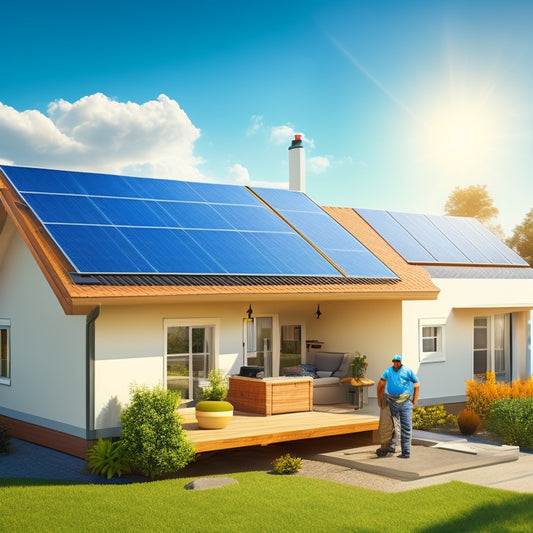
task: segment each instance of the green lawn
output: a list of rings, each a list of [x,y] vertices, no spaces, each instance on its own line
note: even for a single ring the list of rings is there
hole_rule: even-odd
[[[352,531],[360,533],[375,532],[422,532],[426,533],[472,531],[501,533],[530,531],[533,523],[533,496],[455,482],[393,494],[374,491],[327,481],[295,476],[272,475],[265,472],[232,473],[238,484],[204,491],[185,490],[184,486],[194,478],[187,478],[123,485],[73,485],[23,480],[0,480],[1,532],[129,531],[218,532],[335,532]]]

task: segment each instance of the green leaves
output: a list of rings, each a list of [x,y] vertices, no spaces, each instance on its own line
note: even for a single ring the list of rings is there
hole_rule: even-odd
[[[180,400],[180,394],[158,387],[150,389],[144,386],[138,386],[131,389],[132,400],[129,406],[121,412],[122,440],[124,447],[124,455],[133,469],[152,478],[181,469],[194,459],[195,453],[193,444],[189,441],[185,432],[182,427],[181,420],[177,410]]]
[[[110,439],[99,439],[97,443],[88,451],[88,467],[93,474],[104,476],[110,479],[116,475],[120,477],[123,473],[128,473],[130,468],[123,455],[122,441],[113,441]]]

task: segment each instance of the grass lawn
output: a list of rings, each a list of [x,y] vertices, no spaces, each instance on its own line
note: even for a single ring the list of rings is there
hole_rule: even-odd
[[[51,482],[8,479],[0,480],[1,532],[91,531],[224,532],[333,532],[354,531],[361,533],[386,531],[435,533],[471,531],[502,533],[531,531],[533,521],[533,496],[455,482],[393,494],[374,491],[327,481],[294,476],[271,475],[265,472],[245,472],[230,475],[239,482],[222,488],[199,491],[185,490],[184,486],[194,478],[187,478],[123,485],[69,485]]]

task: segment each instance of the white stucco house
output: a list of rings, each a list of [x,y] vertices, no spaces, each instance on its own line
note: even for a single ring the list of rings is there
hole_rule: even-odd
[[[459,232],[481,231],[460,237],[444,227],[450,217],[436,217],[432,225],[442,235],[428,235],[428,243],[408,224],[398,227],[401,215],[344,208],[321,208],[299,190],[280,190],[0,166],[0,421],[10,424],[12,434],[84,457],[90,440],[120,434],[119,412],[128,403],[131,384],[161,385],[181,391],[183,400],[198,398],[199,385],[212,367],[236,374],[242,365],[264,365],[266,374],[276,376],[284,366],[306,361],[307,339],[321,344],[324,350],[366,353],[369,361],[367,376],[376,381],[395,353],[400,353],[421,379],[420,401],[426,403],[464,401],[464,381],[493,368],[501,379],[526,378],[532,369],[527,347],[529,310],[533,309],[533,269],[501,243],[468,220],[459,221]],[[464,255],[454,261],[434,249],[435,238],[449,240],[453,234],[454,248]],[[303,177],[301,172],[295,188],[301,188]],[[414,221],[414,228],[426,222],[420,218]]]

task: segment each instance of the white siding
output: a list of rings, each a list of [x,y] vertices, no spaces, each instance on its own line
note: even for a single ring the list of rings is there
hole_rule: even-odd
[[[95,401],[96,429],[103,429],[117,426],[120,409],[128,404],[130,387],[133,383],[154,386],[163,382],[164,368],[164,319],[199,319],[206,318],[218,320],[217,366],[231,373],[237,373],[242,362],[242,323],[249,302],[230,302],[225,303],[104,307],[96,321]],[[367,374],[371,379],[377,380],[396,352],[401,349],[401,302],[322,302],[323,314],[318,321],[313,315],[317,305],[313,303],[253,302],[254,315],[278,315],[280,324],[303,324],[306,331],[306,337],[325,341],[324,349],[331,351],[360,352],[368,354],[369,366]],[[376,395],[373,387],[369,395]]]
[[[11,385],[0,385],[0,412],[9,416],[17,415],[19,419],[85,437],[85,316],[66,316],[46,280],[19,233],[15,231],[9,218],[0,236],[0,318],[11,320]]]
[[[513,359],[514,377],[524,378],[526,367],[526,312],[524,307],[533,305],[533,280],[470,279],[466,280],[446,279],[433,279],[434,283],[442,290],[437,301],[404,301],[403,306],[403,351],[405,363],[416,371],[421,381],[420,400],[435,398],[442,399],[447,397],[452,399],[465,395],[465,380],[472,379],[473,327],[473,317],[513,312]],[[418,322],[420,318],[445,318],[445,351],[446,361],[419,364],[419,331]]]

